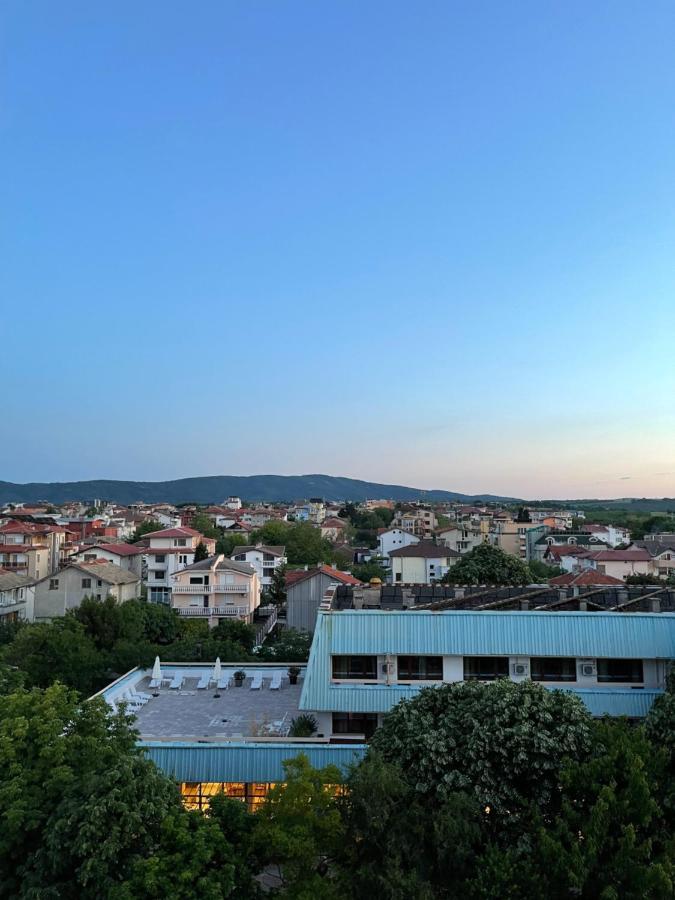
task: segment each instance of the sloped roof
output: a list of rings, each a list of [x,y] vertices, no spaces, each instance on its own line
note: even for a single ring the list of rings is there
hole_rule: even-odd
[[[39,580],[44,581],[50,578],[58,578],[60,574],[71,568],[79,570],[92,577],[103,581],[110,584],[116,584],[135,583],[139,581],[139,577],[128,570],[106,560],[101,559],[85,562],[69,561],[67,565],[56,573],[52,573]]]
[[[163,529],[152,532],[146,532],[143,536],[143,538],[163,537],[168,538],[195,537],[193,536],[204,537],[201,532],[186,526],[179,526],[181,527]]]
[[[458,552],[450,548],[436,544],[430,541],[420,541],[419,543],[413,544],[391,551],[389,555],[392,558],[410,557],[415,558],[449,558],[461,556]]]
[[[115,554],[119,556],[131,556],[143,554],[146,548],[124,543],[104,542],[106,543],[97,543],[93,545],[88,545],[82,548],[78,553],[89,553],[98,549]]]
[[[253,551],[257,551],[270,554],[279,557],[283,557],[285,554],[285,546],[281,545],[240,545],[235,547],[229,558],[233,558],[237,555]]]
[[[242,574],[251,575],[255,574],[255,569],[247,563],[234,561],[221,554],[216,554],[194,563],[179,570],[176,574],[192,571],[212,571],[214,563],[218,560],[215,570],[220,571],[230,570],[238,572]]]
[[[647,551],[651,557],[655,557],[669,551],[675,552],[675,534],[671,540],[641,540],[633,541],[629,549],[642,549]]]
[[[550,586],[588,586],[617,585],[623,585],[626,583],[620,579],[599,572],[593,569],[587,569],[579,573],[566,573],[549,579]]]
[[[35,579],[27,575],[0,568],[0,591],[11,590],[17,588],[35,584]]]
[[[297,570],[292,570],[286,573],[286,586],[289,587],[307,579],[321,574],[325,575],[331,579],[347,585],[358,586],[362,584],[361,581],[350,574],[342,572],[332,567],[325,565],[317,567]]]
[[[619,561],[617,562],[642,561],[649,561],[651,558],[649,552],[643,549],[629,550],[613,550],[609,549],[590,553],[589,558],[602,562]]]

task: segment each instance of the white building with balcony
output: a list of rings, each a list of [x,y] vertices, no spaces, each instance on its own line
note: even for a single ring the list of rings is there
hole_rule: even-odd
[[[32,621],[34,617],[35,580],[28,575],[6,570],[0,568],[0,625],[18,621]]]
[[[254,566],[231,560],[222,554],[218,554],[181,569],[172,576],[172,590],[171,605],[180,615],[206,619],[211,627],[215,627],[221,619],[239,619],[251,623],[255,610],[260,604],[260,581]]]
[[[197,530],[186,527],[177,527],[148,533],[143,536],[143,541],[148,543],[145,552],[146,575],[145,582],[147,586],[148,599],[153,602],[170,604],[173,575],[180,570],[193,564],[196,550],[200,543],[204,544],[209,555],[215,553],[215,540],[205,537]]]
[[[230,557],[234,561],[247,563],[254,568],[258,576],[263,592],[270,589],[275,570],[285,565],[287,561],[285,546],[273,546],[257,544],[255,545],[245,545],[237,546]]]

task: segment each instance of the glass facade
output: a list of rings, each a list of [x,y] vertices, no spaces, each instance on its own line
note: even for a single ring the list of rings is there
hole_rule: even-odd
[[[223,792],[227,797],[245,802],[252,811],[263,802],[269,791],[274,787],[274,783],[214,782],[182,782],[181,787],[181,794],[184,806],[189,809],[197,809],[201,811],[206,811],[212,798],[217,794]]]

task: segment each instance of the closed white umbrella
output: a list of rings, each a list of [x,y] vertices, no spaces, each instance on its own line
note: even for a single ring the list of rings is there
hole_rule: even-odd
[[[217,657],[214,667],[212,675],[212,680],[218,683],[221,677],[222,671],[221,662],[219,657]]]
[[[159,656],[156,656],[152,670],[151,677],[153,681],[161,681],[162,677],[161,667],[160,662]]]

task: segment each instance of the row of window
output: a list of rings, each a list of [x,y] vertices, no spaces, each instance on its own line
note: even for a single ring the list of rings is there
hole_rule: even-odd
[[[92,578],[81,578],[81,589],[90,589],[92,586]],[[49,582],[49,590],[58,590],[59,586],[59,578],[51,578]],[[101,587],[103,583],[101,579],[97,579],[97,586]]]
[[[577,680],[577,659],[558,657],[530,657],[529,662],[529,676],[533,681],[552,682],[573,682]],[[443,681],[443,656],[397,656],[397,679],[404,681]],[[596,663],[597,681],[601,683],[642,683],[644,679],[643,672],[643,661],[639,659],[598,659]],[[358,655],[354,656],[332,656],[332,678],[337,679],[349,679],[367,681],[378,679],[377,656]],[[510,675],[510,657],[485,656],[487,657],[463,657],[463,670],[464,680],[490,681]]]

